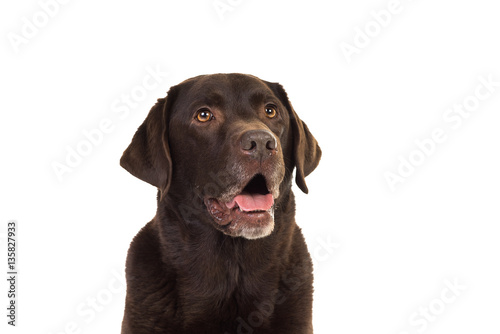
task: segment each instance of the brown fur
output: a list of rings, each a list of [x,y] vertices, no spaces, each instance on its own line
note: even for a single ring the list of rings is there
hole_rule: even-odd
[[[126,263],[127,292],[125,313],[122,326],[122,334],[183,333],[265,333],[312,334],[312,263],[302,234],[295,222],[295,200],[291,190],[292,172],[296,168],[296,183],[303,192],[308,191],[304,178],[315,169],[320,160],[321,150],[305,124],[297,117],[281,85],[264,81],[252,76],[240,74],[218,74],[191,78],[171,88],[166,98],[159,99],[137,131],[121,160],[121,165],[132,174],[158,188],[158,207],[156,215],[135,237],[130,247]],[[230,189],[241,189],[256,172],[262,174],[271,189],[274,185],[277,196],[274,201],[274,222],[243,218],[240,225],[217,222],[207,208],[207,198],[230,198]],[[241,137],[253,129],[276,137],[277,147],[256,156],[241,149]],[[213,121],[201,123],[196,120],[196,112],[202,107],[212,111],[215,116]],[[267,103],[275,105],[279,115],[270,120],[263,111]],[[257,227],[256,237],[248,231],[259,224],[275,224],[271,233]],[[224,219],[233,217],[231,212]]]

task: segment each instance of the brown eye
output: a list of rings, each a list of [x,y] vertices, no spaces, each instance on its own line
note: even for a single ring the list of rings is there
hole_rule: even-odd
[[[265,107],[265,111],[266,115],[268,118],[272,118],[276,117],[277,113],[277,111],[276,107],[272,105],[269,105]]]
[[[196,115],[196,119],[200,122],[206,122],[211,121],[214,117],[212,112],[211,112],[207,109],[202,109],[198,111]]]

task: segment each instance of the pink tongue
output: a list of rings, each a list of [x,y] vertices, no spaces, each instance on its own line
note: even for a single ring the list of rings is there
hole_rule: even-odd
[[[239,207],[242,211],[266,211],[270,209],[274,203],[274,199],[272,194],[260,195],[262,194],[253,194],[243,193],[236,196],[233,201],[226,204],[228,208],[232,208],[237,203]]]

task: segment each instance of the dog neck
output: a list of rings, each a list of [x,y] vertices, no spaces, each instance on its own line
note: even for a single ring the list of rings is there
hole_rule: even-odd
[[[165,267],[172,268],[180,298],[179,303],[190,305],[191,311],[194,305],[198,305],[201,313],[208,305],[203,305],[202,300],[217,300],[223,303],[234,298],[245,300],[259,300],[270,296],[278,283],[282,274],[282,269],[289,259],[284,257],[289,254],[292,240],[290,236],[296,228],[294,217],[295,200],[292,191],[288,189],[282,193],[275,209],[275,229],[269,236],[253,240],[228,236],[217,230],[212,226],[208,215],[199,214],[198,220],[192,218],[187,220],[182,208],[171,197],[167,197],[160,203],[154,223],[159,230],[160,245],[162,245],[161,254]],[[261,289],[251,285],[256,278],[262,283]],[[192,212],[199,212],[196,207]]]

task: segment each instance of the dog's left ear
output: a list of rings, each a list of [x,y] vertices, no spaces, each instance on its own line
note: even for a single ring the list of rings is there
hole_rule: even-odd
[[[294,149],[293,151],[296,170],[296,184],[304,193],[308,194],[308,189],[304,178],[309,175],[318,165],[322,154],[321,150],[316,140],[309,130],[307,126],[298,116],[293,108],[283,87],[279,84],[266,82],[266,83],[280,99],[282,103],[287,109],[290,119],[290,123],[292,130]]]
[[[168,123],[170,110],[177,93],[176,85],[169,90],[166,98],[158,99],[157,103],[153,106],[145,120],[140,126],[136,132],[130,144],[124,152],[120,160],[120,165],[134,176],[158,188],[162,199],[168,191],[170,185],[172,172],[172,163],[168,141]]]

